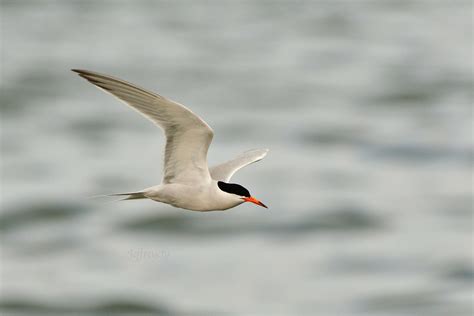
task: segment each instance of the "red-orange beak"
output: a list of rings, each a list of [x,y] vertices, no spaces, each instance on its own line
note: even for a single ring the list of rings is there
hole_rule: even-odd
[[[251,196],[252,197],[246,197],[242,199],[246,202],[251,202],[257,205],[261,206],[265,208],[269,208],[267,206],[255,198]]]

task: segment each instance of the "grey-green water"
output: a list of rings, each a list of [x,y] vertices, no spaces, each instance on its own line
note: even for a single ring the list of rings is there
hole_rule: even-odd
[[[2,85],[1,102],[1,250],[0,314],[96,314],[237,315],[471,315],[472,311],[472,112],[472,2],[465,1],[11,1],[1,2]],[[69,68],[85,68],[121,77],[188,105],[214,128],[216,133],[208,158],[213,164],[250,148],[268,147],[272,150],[264,161],[243,170],[233,178],[271,207],[269,211],[246,204],[227,212],[193,213],[146,201],[114,203],[86,199],[90,195],[139,189],[160,182],[163,139],[160,131],[132,111],[71,73]]]

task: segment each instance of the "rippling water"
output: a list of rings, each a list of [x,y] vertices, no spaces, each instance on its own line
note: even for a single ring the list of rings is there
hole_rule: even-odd
[[[472,3],[468,1],[232,1],[2,1],[2,89],[1,100],[2,206],[0,228],[2,241],[0,314],[67,313],[109,315],[117,313],[183,315],[471,315],[474,272],[472,265]],[[194,213],[147,201],[107,202],[87,199],[91,195],[140,189],[157,183],[161,177],[162,133],[134,112],[70,73],[69,68],[84,68],[112,74],[156,91],[189,106],[213,127],[216,133],[208,158],[215,164],[249,148],[268,147],[272,150],[264,161],[240,171],[234,178],[271,207],[269,211],[246,204],[226,212]]]

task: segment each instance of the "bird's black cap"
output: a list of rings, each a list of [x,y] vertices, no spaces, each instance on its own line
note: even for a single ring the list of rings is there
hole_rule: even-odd
[[[239,196],[249,197],[251,196],[249,191],[239,184],[227,183],[220,181],[217,182],[219,188],[223,191],[228,193],[235,194]]]

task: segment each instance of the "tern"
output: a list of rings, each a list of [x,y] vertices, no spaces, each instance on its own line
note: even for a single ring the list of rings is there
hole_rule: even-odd
[[[90,71],[77,69],[71,70],[100,89],[114,96],[153,122],[163,130],[166,138],[162,183],[136,192],[112,194],[111,196],[125,196],[124,200],[149,199],[184,209],[204,212],[209,211],[228,210],[247,201],[266,208],[268,207],[250,194],[248,190],[241,185],[229,182],[234,173],[244,167],[260,160],[266,156],[268,149],[255,149],[247,151],[233,159],[210,168],[207,162],[207,152],[213,138],[214,133],[212,129],[206,122],[183,105],[120,79]]]

